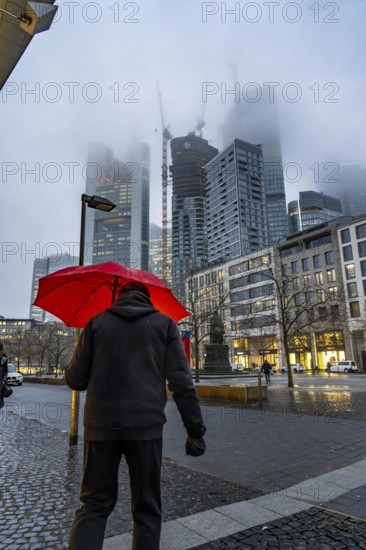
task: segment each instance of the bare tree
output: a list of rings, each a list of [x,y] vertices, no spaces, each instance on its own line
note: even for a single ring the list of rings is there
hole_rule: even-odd
[[[293,387],[293,382],[292,371],[290,367],[290,342],[296,338],[299,339],[306,338],[306,335],[315,330],[327,325],[331,317],[330,307],[339,303],[339,298],[321,284],[304,283],[300,278],[282,271],[280,272],[269,266],[266,276],[273,286],[273,293],[276,299],[277,304],[276,313],[267,312],[266,316],[268,323],[277,324],[281,337],[284,349],[284,353],[288,369],[288,387]]]
[[[195,381],[200,382],[200,355],[199,348],[201,343],[210,333],[210,327],[209,327],[211,316],[226,307],[226,302],[229,292],[224,294],[220,292],[219,285],[215,283],[207,287],[199,289],[194,287],[193,276],[188,279],[188,289],[186,297],[185,307],[190,315],[189,320],[184,322],[191,334],[191,345],[194,353],[195,363]]]

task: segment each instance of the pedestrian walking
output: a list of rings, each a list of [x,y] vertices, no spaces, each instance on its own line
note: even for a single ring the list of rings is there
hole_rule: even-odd
[[[267,385],[268,384],[272,383],[271,382],[270,378],[272,369],[271,364],[265,359],[261,367],[261,372],[264,372]]]
[[[139,283],[127,283],[121,290],[118,298],[110,308],[90,319],[81,335],[73,356],[65,371],[66,381],[70,388],[80,391],[87,390],[84,414],[84,470],[80,495],[81,505],[77,512],[71,529],[69,550],[102,550],[107,518],[114,509],[117,499],[118,468],[123,454],[129,469],[133,518],[134,524],[132,549],[137,550],[158,550],[160,541],[161,514],[160,476],[162,456],[162,439],[163,425],[166,421],[164,410],[167,401],[166,386],[167,381],[187,432],[185,447],[186,455],[199,456],[205,452],[204,434],[206,430],[203,421],[199,402],[178,328],[171,318],[161,313],[152,305],[147,287]]]
[[[0,409],[3,408],[4,404],[4,394],[3,396],[4,385],[7,379],[8,370],[7,365],[7,357],[4,350],[4,346],[2,342],[0,342]]]

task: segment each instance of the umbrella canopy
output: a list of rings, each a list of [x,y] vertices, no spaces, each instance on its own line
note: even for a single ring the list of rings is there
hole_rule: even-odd
[[[38,292],[34,305],[46,310],[60,319],[68,326],[83,328],[91,317],[110,307],[117,297],[122,286],[129,282],[141,282],[148,288],[152,302],[156,309],[170,317],[177,322],[189,314],[160,278],[150,273],[134,269],[112,262],[107,262],[93,265],[65,268],[44,277],[40,278]]]

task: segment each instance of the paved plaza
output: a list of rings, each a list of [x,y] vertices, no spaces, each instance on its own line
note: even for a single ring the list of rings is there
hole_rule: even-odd
[[[184,432],[173,401],[167,404],[168,421],[165,430],[162,478],[163,512],[162,550],[274,548],[285,549],[320,549],[366,548],[366,441],[365,436],[366,392],[344,386],[344,378],[339,384],[319,390],[297,387],[292,391],[274,382],[268,392],[269,398],[263,405],[201,402],[207,429],[207,453],[197,460],[184,454]],[[70,450],[64,421],[49,422],[57,404],[64,409],[69,395],[67,388],[41,389],[26,384],[17,389],[0,412],[1,483],[0,549],[25,550],[55,549],[66,550],[69,528],[77,505],[82,466],[82,441]],[[118,505],[109,520],[104,550],[128,550],[131,546],[130,496],[125,463],[120,468],[120,495]],[[45,403],[49,414],[38,416],[31,411],[44,410]]]

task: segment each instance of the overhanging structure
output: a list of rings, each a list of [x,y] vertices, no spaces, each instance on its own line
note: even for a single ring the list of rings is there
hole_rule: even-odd
[[[53,5],[55,0],[30,1],[22,0],[0,0],[0,90],[1,90],[24,52],[32,39],[34,35],[49,29],[57,11],[57,6]]]

